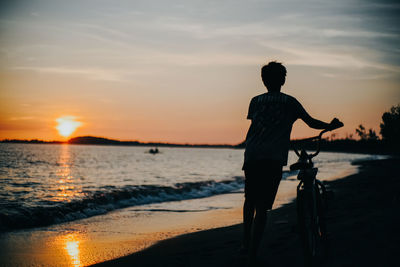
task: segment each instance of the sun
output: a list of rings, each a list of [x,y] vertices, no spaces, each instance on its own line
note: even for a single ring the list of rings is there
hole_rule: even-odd
[[[56,119],[57,124],[56,129],[57,129],[59,134],[64,137],[69,137],[78,127],[82,125],[82,123],[78,121],[74,120],[77,118],[73,116],[64,116]]]

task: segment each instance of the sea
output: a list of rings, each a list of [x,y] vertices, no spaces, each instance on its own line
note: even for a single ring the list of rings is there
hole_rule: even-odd
[[[0,230],[3,231],[48,225],[90,217],[126,207],[140,206],[146,204],[168,202],[168,207],[162,207],[166,210],[174,210],[174,202],[207,197],[243,190],[244,184],[242,167],[243,149],[201,148],[176,148],[162,147],[159,154],[151,154],[148,147],[122,146],[73,145],[65,144],[11,144],[1,143],[0,148]],[[319,180],[330,179],[354,168],[352,161],[374,159],[381,156],[360,154],[321,152],[315,160],[315,164],[319,169]],[[297,183],[295,178],[298,173],[285,167],[282,181]],[[290,151],[289,164],[296,162],[296,156]]]
[[[149,147],[52,144],[18,144],[0,143],[0,248],[0,266],[84,266],[122,256],[141,250],[160,240],[182,234],[240,223],[244,183],[242,167],[244,149],[220,148],[159,147],[159,154],[149,154]],[[317,178],[323,181],[339,179],[358,171],[354,162],[384,158],[384,156],[363,154],[321,152],[313,161],[319,170]],[[283,176],[273,209],[294,200],[297,182],[297,171],[290,171],[288,166],[297,161],[296,155],[289,151],[289,165],[284,167]]]

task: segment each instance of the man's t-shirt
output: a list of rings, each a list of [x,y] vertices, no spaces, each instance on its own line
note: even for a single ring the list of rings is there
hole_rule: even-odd
[[[269,92],[257,96],[252,99],[250,103],[247,119],[250,119],[252,122],[246,137],[245,162],[245,166],[255,162],[266,160],[272,160],[280,162],[285,166],[287,163],[290,139],[290,135],[293,123],[299,118],[303,117],[306,112],[300,103],[293,97],[280,92]]]

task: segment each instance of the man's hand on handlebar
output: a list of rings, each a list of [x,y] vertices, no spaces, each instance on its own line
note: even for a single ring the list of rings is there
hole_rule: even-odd
[[[331,131],[336,129],[339,128],[343,127],[344,124],[336,118],[334,118],[330,123],[328,128],[325,130]]]

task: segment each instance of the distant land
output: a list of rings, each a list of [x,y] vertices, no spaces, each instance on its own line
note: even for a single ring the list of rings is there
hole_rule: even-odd
[[[88,136],[82,136],[69,139],[68,141],[44,141],[35,139],[31,140],[5,139],[0,141],[0,143],[18,143],[41,144],[63,144],[86,145],[102,145],[125,146],[135,146],[158,147],[187,147],[210,148],[229,148],[242,149],[246,146],[244,142],[235,145],[223,144],[177,144],[173,143],[151,142],[129,141],[122,141],[100,137]],[[370,154],[399,154],[399,151],[396,151],[390,146],[381,140],[365,140],[343,139],[339,139],[333,140],[323,139],[321,143],[321,151],[342,152]],[[307,144],[304,148],[311,150],[315,149],[315,145],[312,142]],[[298,146],[300,140],[291,140],[291,148],[295,145]]]
[[[0,143],[19,143],[42,144],[65,144],[88,145],[103,145],[126,146],[137,146],[160,147],[199,147],[222,148],[232,148],[236,147],[235,145],[221,144],[211,145],[213,144],[177,144],[173,143],[151,142],[129,141],[123,141],[106,138],[101,137],[87,136],[78,137],[72,138],[67,141],[46,141],[34,139],[30,140],[8,139],[1,140]]]
[[[139,146],[162,147],[205,147],[226,148],[230,148],[235,146],[224,144],[219,144],[215,145],[207,144],[181,144],[169,143],[155,142],[151,142],[129,141],[123,141],[110,139],[106,138],[89,136],[84,136],[80,137],[71,138],[68,142],[70,144],[80,144],[85,145],[89,144],[94,145],[111,145],[134,146]]]

